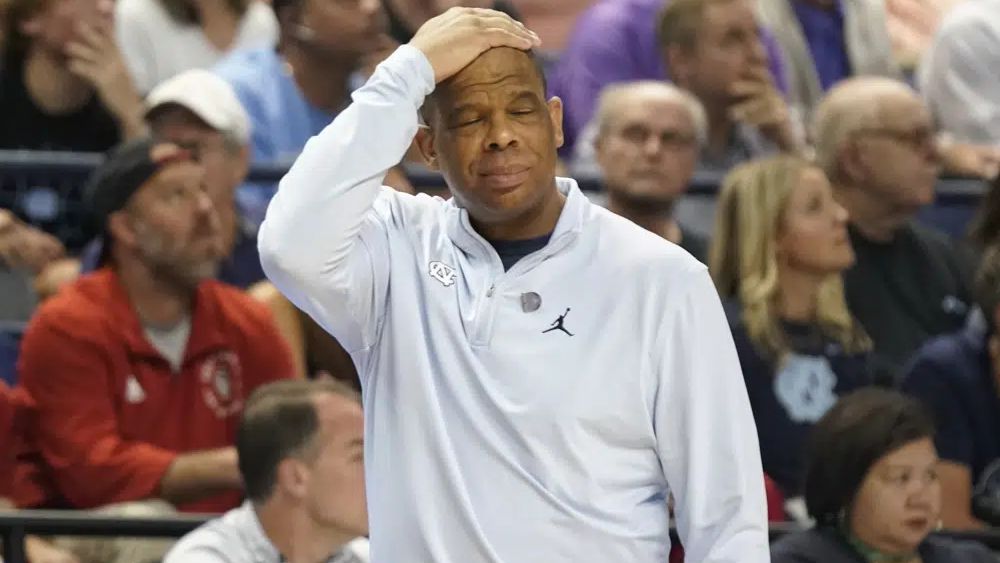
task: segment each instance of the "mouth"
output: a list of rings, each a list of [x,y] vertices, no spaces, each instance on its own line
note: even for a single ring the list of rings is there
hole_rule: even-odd
[[[492,190],[504,192],[508,192],[513,190],[525,182],[529,176],[530,169],[523,167],[498,167],[479,172],[478,175],[483,184]]]
[[[917,532],[921,532],[925,531],[929,528],[930,524],[930,519],[926,517],[913,517],[915,518],[910,518],[904,521],[905,526],[912,531]]]

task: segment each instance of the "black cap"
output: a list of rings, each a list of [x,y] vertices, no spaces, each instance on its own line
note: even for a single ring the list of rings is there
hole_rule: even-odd
[[[91,175],[84,189],[84,199],[94,230],[98,233],[103,232],[109,215],[123,208],[139,188],[165,166],[173,162],[191,160],[192,156],[189,152],[171,143],[155,140],[149,137],[143,137],[120,145],[111,151],[105,160]]]

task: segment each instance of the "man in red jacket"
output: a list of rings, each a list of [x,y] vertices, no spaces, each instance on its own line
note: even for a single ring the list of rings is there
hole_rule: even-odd
[[[293,375],[292,360],[266,309],[238,290],[211,280],[223,252],[219,219],[203,186],[203,170],[192,154],[175,145],[142,139],[120,146],[96,172],[85,192],[92,211],[109,244],[104,267],[68,286],[42,306],[26,331],[20,359],[21,384],[36,405],[30,438],[40,462],[19,464],[13,492],[15,502],[21,507],[56,506],[88,508],[138,500],[161,499],[187,511],[220,512],[238,506],[242,494],[233,439],[245,398],[259,385]]]

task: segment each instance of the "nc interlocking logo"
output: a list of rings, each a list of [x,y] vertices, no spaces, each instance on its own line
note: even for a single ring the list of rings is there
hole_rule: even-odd
[[[429,272],[430,276],[441,283],[446,287],[453,285],[455,282],[456,272],[454,268],[439,261],[434,261],[429,263]]]

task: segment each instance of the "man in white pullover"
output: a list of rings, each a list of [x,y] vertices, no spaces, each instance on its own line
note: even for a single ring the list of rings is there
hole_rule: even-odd
[[[526,50],[537,44],[537,37],[507,16],[488,10],[457,8],[427,22],[410,42],[388,58],[330,126],[308,143],[271,202],[258,239],[265,272],[286,295],[334,335],[352,355],[362,380],[365,420],[365,460],[373,563],[664,562],[669,549],[668,492],[674,496],[678,531],[689,561],[758,563],[769,561],[762,471],[754,423],[727,322],[705,267],[678,247],[588,202],[572,180],[555,177],[556,148],[562,141],[560,100],[545,101],[542,75]],[[429,163],[441,171],[454,196],[450,201],[395,192],[380,185],[384,172],[400,161],[418,130],[420,111],[427,125],[418,142]]]

